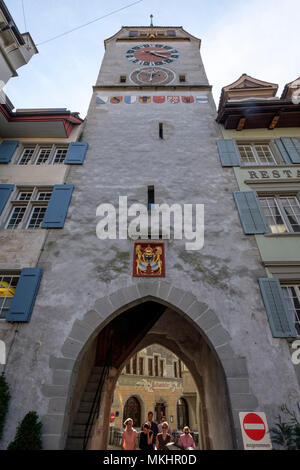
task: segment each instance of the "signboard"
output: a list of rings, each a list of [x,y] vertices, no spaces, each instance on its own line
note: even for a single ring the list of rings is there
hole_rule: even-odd
[[[243,439],[244,447],[245,450],[272,450],[272,445],[270,437],[269,430],[265,413],[261,412],[240,412],[239,415]]]
[[[110,421],[112,424],[115,420],[115,414],[113,413],[111,413],[110,417]]]

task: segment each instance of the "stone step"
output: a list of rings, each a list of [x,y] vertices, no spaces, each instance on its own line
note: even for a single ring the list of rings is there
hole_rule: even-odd
[[[81,412],[79,411],[76,416],[75,421],[74,419],[74,424],[82,424],[86,425],[88,421],[89,417],[89,412]]]
[[[95,392],[87,392],[85,391],[83,395],[82,402],[87,402],[92,404],[95,397]]]
[[[101,378],[101,374],[91,374],[91,377],[90,375],[88,383],[99,383],[99,382]]]
[[[70,436],[70,437],[75,438],[84,438],[85,431],[86,429],[86,425],[84,424],[73,424],[72,430]]]
[[[69,437],[67,441],[66,448],[66,450],[83,450],[83,438]]]
[[[95,393],[96,392],[98,387],[98,383],[96,382],[90,383],[92,382],[88,382],[87,386],[86,387],[85,392],[91,392]]]
[[[81,413],[87,413],[89,414],[91,410],[92,404],[92,402],[83,402],[83,400],[80,404],[78,412]]]

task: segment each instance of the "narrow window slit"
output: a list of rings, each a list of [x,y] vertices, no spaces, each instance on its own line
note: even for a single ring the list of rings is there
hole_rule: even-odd
[[[163,123],[159,123],[159,137],[160,139],[164,139],[163,127]]]

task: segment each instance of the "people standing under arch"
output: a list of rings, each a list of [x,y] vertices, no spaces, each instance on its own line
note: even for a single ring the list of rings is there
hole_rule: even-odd
[[[153,413],[154,412],[150,411],[148,413],[148,422],[153,433],[153,448],[155,445],[156,441],[156,437],[158,433],[158,429],[157,422],[156,424],[153,420]]]
[[[160,433],[158,433],[156,440],[156,449],[160,451],[167,451],[168,449],[167,444],[168,444],[172,441],[172,437],[168,431],[169,426],[167,422],[166,421],[162,423],[162,432]]]
[[[145,423],[142,430],[140,434],[139,444],[139,448],[143,451],[150,452],[148,451],[153,451],[153,440],[154,434],[150,427],[149,423]]]
[[[123,432],[122,436],[121,447],[122,450],[136,450],[136,442],[137,432],[133,427],[133,421],[130,417],[124,422],[125,429]]]
[[[185,450],[189,448],[196,448],[195,442],[191,434],[190,435],[190,430],[188,426],[185,426],[183,429],[183,433],[180,437],[177,443],[180,446]]]
[[[161,433],[162,433],[162,427],[165,422],[167,422],[167,420],[165,416],[162,416],[162,420],[160,424],[158,424],[158,432]],[[169,433],[172,437],[172,431],[170,425],[168,425],[168,431],[167,429],[168,435]]]

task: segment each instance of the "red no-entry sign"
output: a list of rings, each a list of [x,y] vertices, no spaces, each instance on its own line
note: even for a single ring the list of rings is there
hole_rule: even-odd
[[[244,446],[245,450],[271,450],[272,446],[267,420],[264,412],[240,412],[239,415]]]
[[[110,421],[111,423],[114,422],[115,418],[115,414],[113,413],[111,413],[110,417]]]
[[[245,416],[245,417],[243,421],[243,427],[245,432],[249,438],[255,441],[259,441],[263,439],[266,433],[266,427],[264,422],[260,416],[255,413],[250,413]]]

